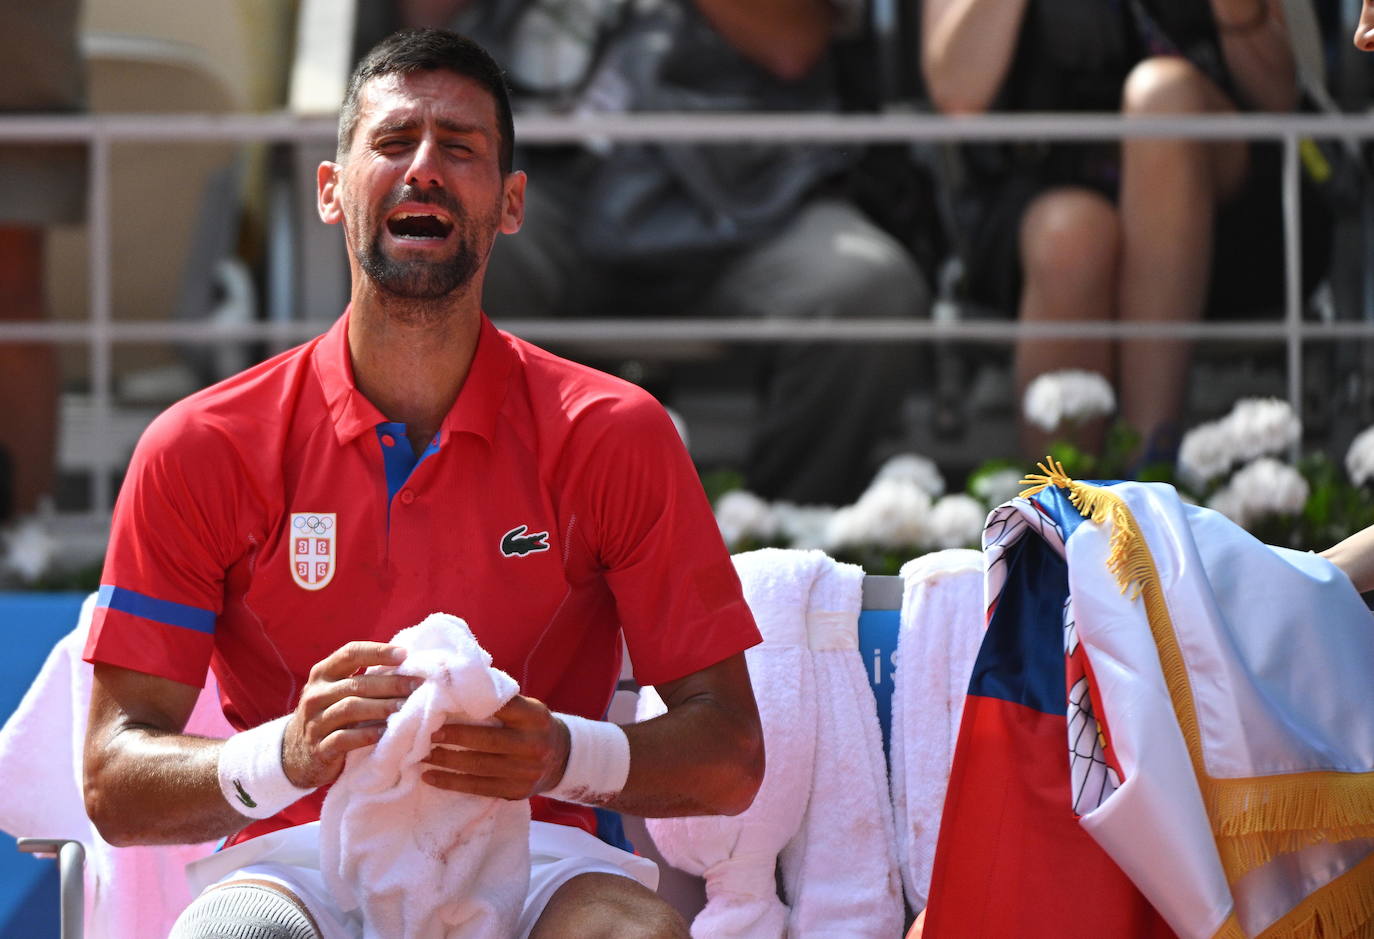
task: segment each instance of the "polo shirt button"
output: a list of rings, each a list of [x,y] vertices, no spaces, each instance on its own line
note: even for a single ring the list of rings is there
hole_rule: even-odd
[[[413,503],[415,496],[412,490],[408,489],[402,489],[400,496],[403,503],[407,505]]]
[[[385,434],[381,436],[381,443],[387,447],[393,447],[395,444],[395,439],[389,434]]]

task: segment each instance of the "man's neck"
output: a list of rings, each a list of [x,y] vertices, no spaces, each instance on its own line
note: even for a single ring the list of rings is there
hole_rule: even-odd
[[[348,327],[348,344],[357,389],[391,421],[407,424],[407,436],[416,453],[422,452],[436,434],[468,375],[480,333],[481,317],[479,304],[467,295],[432,301],[405,301],[377,295],[375,291],[354,291]]]

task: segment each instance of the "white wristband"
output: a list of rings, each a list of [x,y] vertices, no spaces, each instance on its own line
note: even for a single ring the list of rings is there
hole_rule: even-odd
[[[287,778],[282,765],[282,746],[288,714],[248,730],[237,733],[227,739],[222,747],[218,763],[218,775],[221,791],[229,805],[243,815],[258,819],[271,817],[315,790],[297,787]]]
[[[563,722],[569,731],[570,747],[566,770],[559,784],[542,794],[559,801],[596,805],[607,801],[620,793],[629,777],[630,751],[628,738],[623,728],[615,723],[589,720],[579,716],[555,712],[555,716]]]

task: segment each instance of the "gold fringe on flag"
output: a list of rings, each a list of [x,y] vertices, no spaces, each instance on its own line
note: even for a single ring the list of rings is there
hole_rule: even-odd
[[[1223,924],[1213,936],[1212,939],[1249,939],[1242,928],[1234,911],[1232,911]]]
[[[1374,929],[1374,855],[1370,855],[1354,868],[1315,891],[1259,935],[1258,939],[1313,939],[1317,937],[1342,937],[1346,939],[1369,936]]]

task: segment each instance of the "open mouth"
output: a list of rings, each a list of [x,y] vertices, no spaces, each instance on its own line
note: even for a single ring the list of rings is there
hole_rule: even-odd
[[[387,219],[386,225],[389,232],[397,238],[409,240],[444,240],[452,230],[453,224],[450,220],[436,215],[412,212],[399,212]]]

